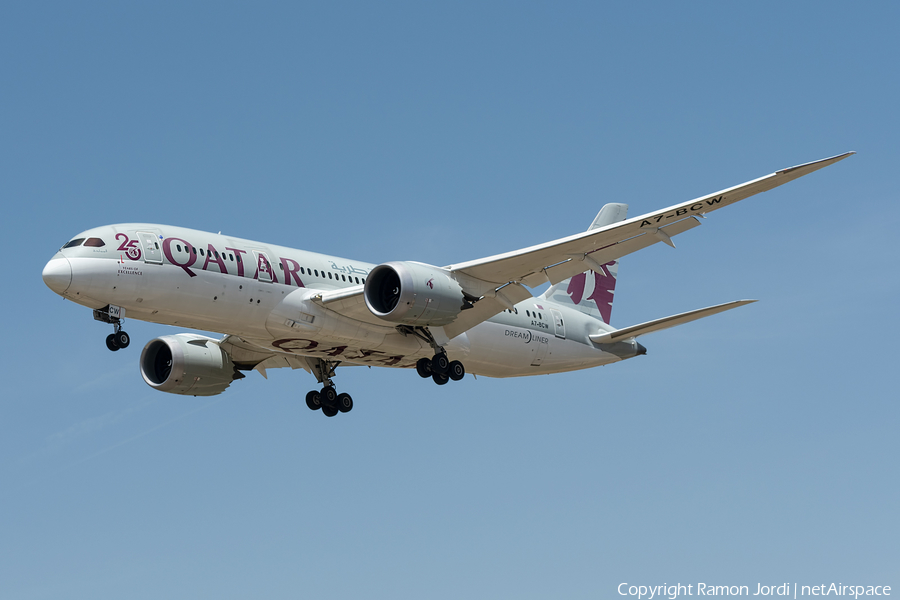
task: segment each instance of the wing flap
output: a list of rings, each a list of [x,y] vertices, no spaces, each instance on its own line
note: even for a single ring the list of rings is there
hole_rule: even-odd
[[[589,335],[590,340],[598,344],[608,344],[666,329],[716,314],[755,302],[757,300],[739,300],[678,314],[613,331]]]
[[[472,308],[462,311],[458,317],[451,323],[443,327],[446,334],[451,339],[508,308],[518,303],[533,297],[530,291],[523,286],[514,284],[507,286],[496,292],[494,297],[485,297],[476,302]]]
[[[587,270],[597,270],[595,265],[603,265],[659,242],[665,242],[666,238],[649,232],[643,234],[584,255],[590,262],[581,257],[576,257],[548,268],[542,272],[547,274],[545,280],[554,285]],[[660,231],[670,238],[700,225],[700,221],[694,216],[660,228]]]

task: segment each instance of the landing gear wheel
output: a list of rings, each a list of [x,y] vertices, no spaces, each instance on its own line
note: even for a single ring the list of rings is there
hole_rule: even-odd
[[[338,409],[333,407],[325,406],[323,406],[322,409],[323,414],[328,417],[333,417],[337,415],[338,413]]]
[[[119,350],[119,346],[116,343],[116,334],[111,334],[107,336],[106,341],[107,348],[111,351],[115,351]]]
[[[416,366],[416,370],[420,377],[425,378],[431,377],[432,373],[431,364],[431,360],[427,358],[422,358],[417,361]]]
[[[337,393],[334,388],[330,386],[325,386],[320,393],[321,402],[323,409],[327,407],[334,407],[336,410],[337,400]]]
[[[120,330],[114,334],[115,344],[120,348],[126,348],[130,343],[130,336],[125,332]]]
[[[454,381],[458,381],[462,379],[465,375],[465,369],[462,363],[458,361],[452,361],[449,365],[449,369],[448,374],[449,378]]]
[[[306,396],[306,403],[308,407],[312,410],[317,410],[323,407],[322,405],[319,392],[314,390],[309,392]]]
[[[439,385],[445,385],[449,381],[449,377],[446,375],[442,375],[437,373],[433,373],[432,377],[435,383]]]
[[[440,353],[435,355],[431,362],[431,369],[432,373],[443,375],[446,375],[449,369],[450,362],[446,354]]]
[[[350,395],[346,393],[342,393],[337,396],[337,409],[341,412],[345,413],[350,411],[353,407],[353,403],[352,399]]]

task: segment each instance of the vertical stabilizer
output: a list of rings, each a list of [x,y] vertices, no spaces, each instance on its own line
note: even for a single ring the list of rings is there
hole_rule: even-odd
[[[605,323],[610,324],[611,313],[618,268],[618,260],[601,265],[602,272],[587,271],[550,287],[541,297],[563,305],[570,305],[587,314],[601,318]],[[603,206],[587,231],[596,229],[626,220],[628,204],[611,203]]]

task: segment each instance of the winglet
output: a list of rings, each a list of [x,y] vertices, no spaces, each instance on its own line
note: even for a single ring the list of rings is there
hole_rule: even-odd
[[[797,174],[797,178],[840,161],[856,153],[855,151],[851,151],[839,155],[824,159],[819,160],[780,170],[775,173],[779,175],[791,173],[801,170],[804,172]]]

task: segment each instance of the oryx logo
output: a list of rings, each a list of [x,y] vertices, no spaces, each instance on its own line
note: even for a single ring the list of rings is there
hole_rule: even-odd
[[[426,285],[431,289],[433,289],[434,285],[433,284],[433,277],[426,282]]]
[[[601,265],[602,273],[591,271],[579,274],[570,279],[566,292],[574,304],[578,305],[585,301],[593,301],[604,322],[609,323],[610,321],[613,298],[616,282],[615,276],[611,273],[610,268],[616,261],[614,261]],[[589,281],[587,275],[594,275]],[[588,287],[592,285],[593,289]]]

